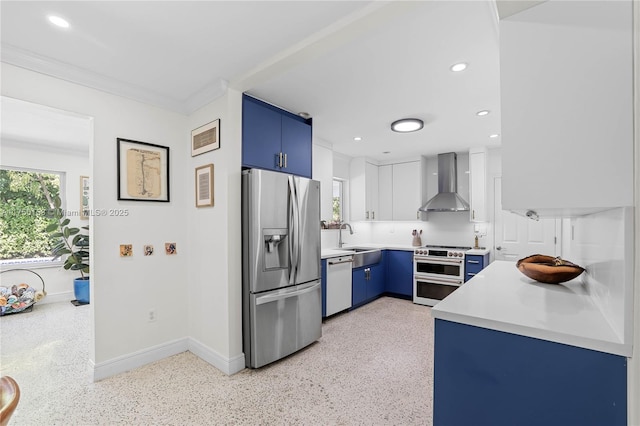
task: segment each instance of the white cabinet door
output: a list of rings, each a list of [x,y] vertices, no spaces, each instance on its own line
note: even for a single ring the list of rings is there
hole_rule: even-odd
[[[362,157],[351,159],[350,166],[350,221],[357,221],[374,220],[378,209],[378,166],[368,161]]]
[[[579,215],[614,207],[633,206],[633,94],[632,1],[580,2],[548,1],[500,21],[502,175],[503,205],[505,209],[522,212],[531,209],[548,216]]]
[[[409,221],[419,219],[417,210],[422,204],[422,196],[421,192],[422,184],[422,173],[420,160],[409,162],[393,164],[393,220],[402,221]]]
[[[378,165],[367,162],[365,163],[366,187],[366,209],[368,216],[369,221],[378,219],[378,184],[379,186],[378,177]]]
[[[473,222],[487,222],[486,195],[486,149],[470,150],[469,157],[470,185],[470,220]]]
[[[389,164],[390,165],[383,165],[379,166],[378,171],[378,220],[393,220],[393,177],[392,173],[393,165]]]
[[[313,144],[313,179],[321,182],[321,220],[332,221],[333,213],[333,154],[332,150],[325,147]]]

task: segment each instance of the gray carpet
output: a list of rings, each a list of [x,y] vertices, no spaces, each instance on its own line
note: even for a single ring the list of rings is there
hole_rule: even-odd
[[[1,373],[16,378],[22,390],[22,397],[10,425],[115,425],[203,425],[238,424],[349,425],[353,424],[428,425],[432,423],[433,351],[433,327],[430,308],[407,301],[385,297],[353,311],[337,315],[323,322],[323,338],[304,350],[259,370],[245,370],[233,376],[227,376],[189,352],[183,353],[93,384],[88,366],[90,339],[88,306],[75,307],[68,303],[36,305],[34,312],[1,317]]]

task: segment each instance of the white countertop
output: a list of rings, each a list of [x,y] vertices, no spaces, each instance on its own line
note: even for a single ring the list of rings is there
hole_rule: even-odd
[[[491,252],[489,251],[491,250],[484,248],[481,248],[477,249],[471,249],[466,251],[465,253],[471,255],[485,255]]]
[[[404,250],[413,252],[417,248],[410,245],[379,244],[377,243],[367,243],[363,244],[346,245],[341,248],[321,249],[321,258],[323,259],[342,256],[352,254],[356,253],[349,249],[358,248],[367,248],[385,250]]]
[[[432,308],[432,316],[436,318],[550,341],[630,357],[632,352],[632,344],[619,338],[592,300],[579,277],[571,281],[559,285],[538,283],[521,274],[513,262],[495,261],[449,296]]]

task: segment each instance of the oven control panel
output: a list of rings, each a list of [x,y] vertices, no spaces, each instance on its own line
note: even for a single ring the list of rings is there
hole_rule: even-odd
[[[414,250],[414,255],[419,256],[447,257],[452,258],[465,258],[465,252],[466,248],[462,249],[434,249],[422,248]]]

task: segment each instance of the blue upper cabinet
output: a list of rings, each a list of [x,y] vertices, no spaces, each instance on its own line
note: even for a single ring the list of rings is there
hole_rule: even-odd
[[[312,128],[310,122],[300,117],[249,96],[243,94],[242,155],[242,163],[243,167],[259,168],[290,173],[301,176],[311,178],[312,172]]]

